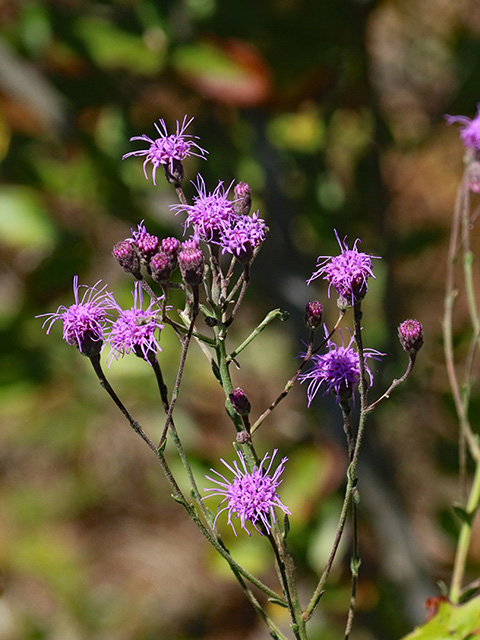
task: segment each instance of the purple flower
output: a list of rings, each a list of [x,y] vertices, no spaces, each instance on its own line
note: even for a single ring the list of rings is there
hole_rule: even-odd
[[[352,249],[347,248],[346,238],[341,242],[335,229],[335,234],[341,250],[340,255],[331,257],[325,256],[318,256],[317,264],[318,269],[307,282],[308,285],[315,279],[321,276],[329,282],[328,294],[330,298],[330,291],[332,286],[343,300],[348,304],[353,306],[357,302],[362,300],[368,290],[367,281],[369,277],[375,278],[372,269],[372,258],[379,258],[357,251],[358,238],[355,242]]]
[[[480,151],[480,102],[477,106],[477,115],[472,119],[464,115],[457,116],[445,115],[446,120],[449,125],[453,123],[460,123],[461,125],[460,135],[463,140],[466,147],[471,147],[476,150]]]
[[[237,214],[234,207],[234,202],[227,198],[231,185],[225,190],[223,184],[220,180],[214,191],[207,193],[205,184],[203,179],[199,174],[197,180],[197,184],[193,183],[197,191],[198,195],[193,197],[194,205],[182,204],[172,205],[171,208],[175,213],[184,212],[188,215],[184,225],[185,231],[190,224],[193,227],[195,236],[205,241],[209,242],[213,240],[218,241],[221,232],[228,228],[232,220]]]
[[[147,166],[149,162],[152,164],[152,177],[154,185],[156,186],[156,171],[161,166],[167,167],[172,175],[175,171],[175,164],[180,163],[187,157],[191,155],[204,158],[204,155],[208,152],[202,148],[195,142],[189,138],[199,138],[185,133],[186,129],[194,119],[193,116],[187,123],[187,117],[185,114],[181,127],[178,120],[176,122],[176,133],[169,135],[167,129],[164,119],[159,120],[161,128],[155,123],[153,123],[160,137],[153,140],[145,134],[130,138],[130,141],[139,140],[149,143],[149,148],[130,152],[124,155],[122,159],[132,156],[146,156],[143,166],[145,178],[148,179],[147,170]]]
[[[131,309],[123,310],[111,296],[112,305],[119,311],[119,317],[112,325],[108,338],[111,348],[111,352],[109,356],[109,366],[113,358],[117,359],[121,356],[134,352],[137,356],[142,357],[151,364],[149,356],[161,349],[155,333],[163,328],[157,317],[157,310],[153,309],[156,302],[152,299],[147,309],[143,311],[143,291],[140,283],[136,281],[133,293],[134,304]]]
[[[335,392],[337,401],[351,396],[360,379],[360,365],[358,353],[351,347],[354,337],[352,336],[347,347],[345,347],[342,335],[342,347],[329,340],[327,344],[329,351],[324,354],[314,354],[310,360],[313,364],[313,368],[306,373],[300,375],[299,379],[302,383],[306,380],[310,380],[307,390],[308,408],[323,384],[325,388],[324,395],[331,391]],[[371,358],[378,360],[383,354],[374,349],[364,349],[364,360]],[[365,363],[365,369],[369,379],[369,388],[373,382],[373,374]]]
[[[286,514],[290,514],[289,510],[281,501],[276,492],[278,487],[281,483],[280,477],[283,472],[287,458],[283,458],[274,472],[270,476],[270,472],[277,450],[276,448],[271,457],[267,452],[259,465],[255,466],[251,472],[247,468],[243,455],[239,451],[240,467],[236,460],[230,465],[221,458],[221,462],[234,474],[234,479],[230,481],[213,469],[210,470],[218,476],[220,480],[206,476],[207,479],[217,484],[219,488],[204,488],[213,495],[223,496],[214,523],[214,527],[219,516],[223,511],[228,511],[228,522],[237,536],[232,520],[233,516],[240,521],[241,527],[250,535],[246,525],[249,520],[255,529],[262,535],[271,531],[271,523],[276,521],[274,508],[278,507]],[[263,468],[269,458],[270,460],[268,467]],[[226,501],[226,505],[222,506]]]
[[[35,317],[47,316],[42,326],[49,325],[46,332],[48,335],[54,323],[58,320],[63,320],[63,338],[69,345],[76,346],[82,354],[90,357],[99,354],[103,346],[104,330],[108,317],[107,310],[112,308],[110,295],[105,291],[107,284],[97,291],[100,280],[91,288],[84,285],[78,285],[78,276],[74,276],[73,280],[74,304],[69,307],[59,306],[55,313],[41,314]],[[79,292],[80,287],[86,288],[80,301]]]
[[[268,229],[264,220],[259,218],[258,212],[251,216],[245,215],[238,215],[232,219],[231,225],[221,231],[219,243],[222,248],[222,253],[229,252],[235,256],[241,263],[249,262],[253,257],[255,248],[261,244],[265,239]]]

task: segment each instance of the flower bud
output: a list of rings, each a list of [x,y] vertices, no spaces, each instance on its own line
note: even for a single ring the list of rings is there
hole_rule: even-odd
[[[154,280],[159,283],[164,283],[169,281],[172,272],[172,269],[169,257],[163,252],[160,252],[151,257],[149,264],[149,268],[153,279]]]
[[[311,301],[306,304],[304,320],[306,327],[312,330],[316,330],[320,325],[322,321],[323,311],[323,307],[319,301]]]
[[[180,247],[180,241],[176,238],[172,237],[168,237],[161,240],[161,251],[168,257],[171,267],[172,271],[175,269],[178,263],[178,254]]]
[[[240,388],[236,388],[230,392],[229,397],[231,403],[234,409],[238,414],[242,416],[250,414],[251,406],[249,401],[244,391]]]
[[[398,335],[401,346],[407,352],[412,354],[418,352],[422,346],[424,341],[423,338],[423,327],[419,321],[412,319],[408,319],[399,325],[398,330]]]
[[[252,203],[251,198],[251,190],[248,184],[244,182],[240,182],[235,186],[234,190],[236,197],[234,204],[235,209],[239,215],[248,215],[250,212]]]
[[[113,248],[112,254],[120,265],[126,272],[131,273],[137,277],[140,275],[140,261],[134,244],[127,240],[116,243]]]
[[[199,285],[203,281],[204,273],[204,268],[205,260],[202,252],[200,248],[195,248],[192,242],[186,242],[178,256],[178,262],[182,277],[185,283],[191,286]]]

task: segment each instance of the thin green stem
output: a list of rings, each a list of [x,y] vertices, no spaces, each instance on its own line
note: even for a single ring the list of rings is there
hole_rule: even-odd
[[[472,525],[475,514],[479,507],[480,503],[480,460],[477,462],[473,481],[466,507],[466,517],[463,521],[460,532],[456,553],[452,578],[449,597],[454,604],[458,604],[460,598],[467,557],[471,539],[472,529]]]
[[[231,556],[218,537],[207,529],[199,517],[194,506],[187,501],[170,470],[162,451],[158,449],[148,437],[139,423],[132,417],[116,394],[103,373],[100,363],[100,356],[92,356],[90,360],[102,386],[108,393],[127,420],[132,428],[142,439],[153,452],[161,465],[163,470],[172,489],[173,498],[184,507],[192,520],[207,540],[229,564],[234,572],[242,576],[252,584],[258,588],[274,601],[278,602],[283,606],[287,606],[283,598],[236,562]]]
[[[240,346],[229,354],[226,359],[227,364],[236,358],[239,354],[243,350],[273,321],[277,319],[284,322],[288,317],[289,313],[279,309],[275,309],[268,313],[264,319],[244,341]]]

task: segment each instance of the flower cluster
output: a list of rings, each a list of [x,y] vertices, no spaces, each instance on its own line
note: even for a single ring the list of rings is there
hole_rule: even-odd
[[[277,450],[275,449],[271,457],[267,452],[259,465],[254,467],[252,471],[248,470],[243,454],[238,452],[240,464],[235,460],[231,466],[221,458],[221,461],[234,476],[232,481],[227,480],[223,475],[211,468],[211,470],[220,480],[207,476],[205,477],[220,487],[203,489],[215,496],[223,496],[215,519],[214,527],[219,516],[224,510],[228,512],[228,522],[237,536],[232,517],[240,520],[240,525],[247,533],[251,535],[246,525],[248,520],[260,534],[270,533],[272,524],[276,522],[274,507],[278,507],[286,514],[290,514],[289,509],[281,502],[276,490],[281,483],[280,477],[283,472],[287,458],[283,458],[274,472],[270,473]],[[268,466],[264,467],[270,458]],[[222,506],[226,501],[226,505]]]
[[[378,256],[372,256],[358,251],[357,246],[359,239],[355,241],[353,248],[349,249],[345,239],[341,241],[335,229],[335,233],[341,252],[338,256],[319,256],[317,260],[317,269],[306,283],[309,284],[321,275],[329,283],[328,292],[329,298],[332,285],[342,301],[342,304],[353,305],[363,299],[368,290],[368,277],[375,277],[372,270],[372,259]]]
[[[355,337],[352,336],[347,346],[345,346],[342,335],[342,345],[340,346],[328,339],[327,345],[328,351],[324,354],[315,354],[310,358],[313,365],[311,370],[298,376],[301,382],[309,381],[307,389],[308,406],[309,407],[322,385],[325,389],[324,395],[330,392],[335,392],[337,402],[351,397],[355,387],[359,382],[361,373],[358,353],[351,347]],[[371,358],[379,360],[384,354],[374,349],[363,349],[365,365],[365,371],[368,377],[368,386],[373,385],[373,375],[366,363],[367,359]]]
[[[151,300],[146,310],[143,310],[143,294],[140,283],[136,282],[133,294],[134,304],[130,310],[123,310],[116,301],[112,293],[106,291],[107,284],[98,291],[99,280],[93,287],[78,284],[78,276],[75,276],[73,282],[74,304],[68,307],[61,305],[55,313],[43,314],[37,317],[47,316],[43,326],[48,324],[47,335],[55,322],[60,319],[63,323],[63,338],[70,345],[77,346],[82,354],[91,357],[99,354],[105,343],[109,343],[112,350],[107,360],[111,361],[132,352],[150,362],[150,355],[161,349],[156,335],[163,327],[157,317],[157,312],[154,308],[156,301]],[[86,288],[83,297],[79,298],[79,287]],[[113,315],[115,311],[119,315],[116,320]]]

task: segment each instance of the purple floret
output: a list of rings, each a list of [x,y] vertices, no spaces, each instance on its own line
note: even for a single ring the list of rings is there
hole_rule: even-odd
[[[134,303],[131,309],[123,310],[111,296],[112,305],[118,310],[119,317],[112,325],[108,338],[111,349],[109,357],[109,366],[113,358],[117,359],[132,352],[150,362],[150,356],[158,350],[161,351],[157,336],[163,328],[157,316],[158,311],[154,308],[155,302],[151,300],[146,310],[143,310],[143,291],[139,282],[136,282],[133,293]]]
[[[220,480],[207,476],[205,477],[220,487],[203,489],[215,496],[223,496],[214,523],[214,527],[219,516],[223,511],[228,511],[228,522],[237,536],[232,517],[240,520],[240,526],[250,535],[246,525],[249,520],[255,529],[262,535],[270,533],[272,524],[276,522],[274,507],[278,507],[286,514],[290,514],[289,509],[281,502],[276,490],[281,483],[280,477],[283,472],[287,458],[283,458],[274,472],[270,476],[270,472],[277,450],[275,449],[272,455],[266,453],[259,465],[250,472],[247,467],[242,453],[237,451],[241,467],[235,459],[231,466],[221,458],[221,462],[235,475],[232,481],[227,480],[223,475],[211,468],[211,470]],[[263,467],[270,458],[270,462],[266,468]],[[222,506],[226,501],[226,505]]]
[[[221,233],[229,227],[232,221],[237,215],[234,205],[234,201],[228,200],[228,194],[231,184],[226,190],[221,180],[213,192],[207,192],[204,180],[200,175],[198,175],[196,184],[192,182],[197,190],[197,195],[193,197],[193,205],[183,204],[172,205],[171,208],[176,214],[183,212],[187,214],[187,218],[184,224],[185,231],[189,226],[193,227],[195,237],[207,242],[214,241],[218,242]]]
[[[85,285],[78,285],[78,275],[73,277],[74,304],[68,307],[60,305],[55,313],[42,314],[35,317],[46,317],[42,327],[48,326],[46,331],[48,335],[54,323],[58,320],[63,321],[63,338],[69,345],[76,346],[83,355],[90,356],[100,353],[103,343],[105,326],[108,319],[108,310],[112,308],[110,294],[106,292],[106,284],[101,289],[97,289],[101,281],[100,279],[92,288]],[[80,300],[80,288],[84,288],[83,296]]]
[[[480,102],[477,106],[477,114],[473,119],[466,116],[460,115],[459,116],[445,115],[446,120],[448,124],[459,123],[462,125],[460,129],[460,136],[463,140],[465,146],[470,147],[480,152]]]
[[[155,123],[153,123],[159,135],[157,139],[151,139],[148,135],[144,134],[130,138],[130,141],[138,140],[147,142],[149,144],[148,148],[134,151],[126,153],[122,158],[146,156],[143,165],[145,178],[148,180],[147,168],[148,163],[152,163],[152,177],[154,185],[156,186],[156,171],[160,166],[168,167],[172,174],[175,169],[175,161],[180,162],[191,155],[203,158],[208,152],[191,139],[199,137],[184,133],[194,118],[189,118],[188,123],[186,114],[181,125],[177,119],[176,124],[176,133],[169,135],[164,119],[159,119],[160,127]]]
[[[358,251],[357,246],[360,240],[356,240],[352,249],[349,249],[345,239],[341,241],[335,229],[335,235],[340,246],[341,252],[338,256],[319,256],[317,260],[317,269],[306,283],[309,284],[321,275],[329,284],[328,292],[329,298],[332,285],[339,297],[352,306],[357,302],[362,300],[368,290],[367,279],[371,277],[375,278],[372,269],[372,258],[379,258]]]
[[[329,339],[327,345],[329,350],[324,354],[314,354],[310,360],[313,366],[311,370],[299,376],[300,382],[309,381],[307,390],[308,408],[321,387],[325,388],[324,395],[331,391],[335,393],[337,402],[352,396],[354,389],[360,379],[360,365],[358,353],[352,347],[353,335],[347,347],[345,347],[342,335],[342,344],[340,347]],[[373,375],[365,361],[370,358],[379,360],[384,354],[374,349],[364,349],[365,370],[369,378],[368,383],[369,388],[373,383]]]

